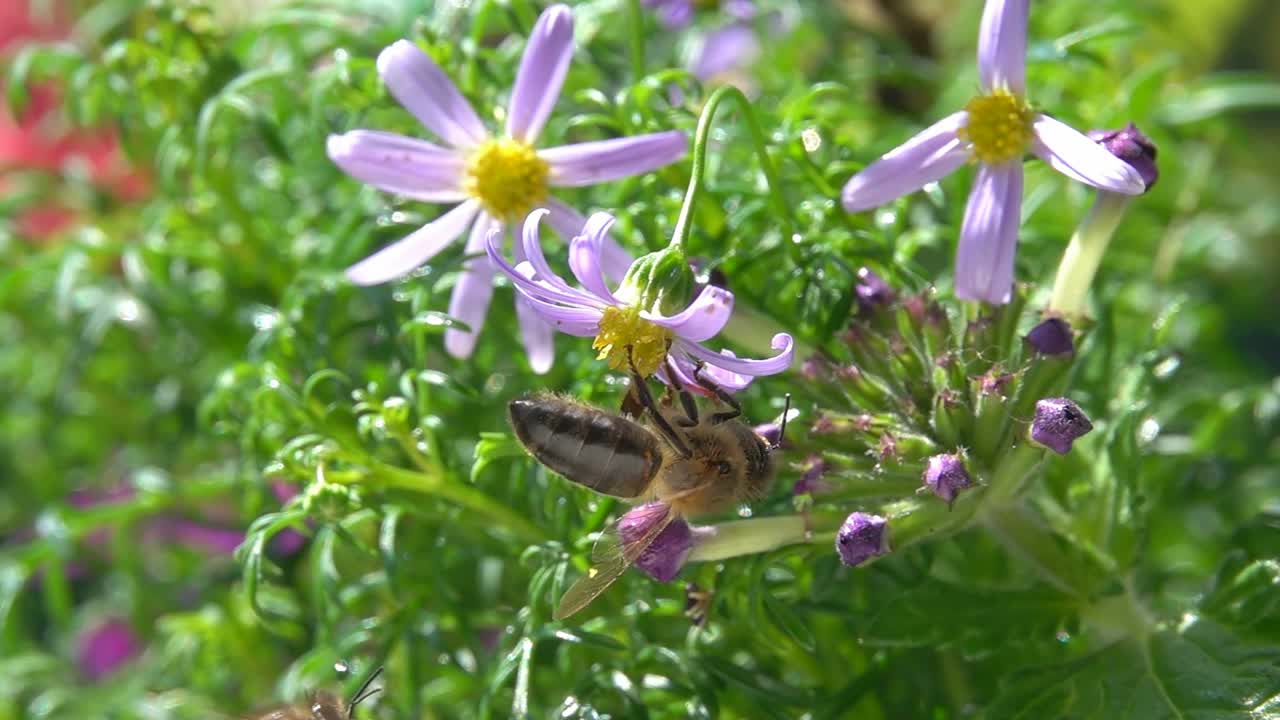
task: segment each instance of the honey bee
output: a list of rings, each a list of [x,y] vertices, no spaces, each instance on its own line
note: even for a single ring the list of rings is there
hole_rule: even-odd
[[[381,672],[383,668],[378,668],[364,681],[348,703],[328,692],[318,692],[302,703],[272,710],[254,716],[247,720],[351,720],[354,716],[355,707],[381,690],[381,688],[369,688]]]
[[[776,448],[740,420],[742,408],[734,397],[704,376],[701,364],[695,369],[694,380],[730,409],[703,415],[693,395],[681,385],[668,364],[667,375],[672,382],[661,406],[655,401],[644,378],[632,367],[630,389],[623,403],[623,414],[611,413],[573,399],[544,393],[513,400],[508,404],[508,414],[517,439],[543,465],[575,483],[605,495],[628,500],[654,499],[669,507],[664,519],[651,527],[642,537],[623,544],[615,528],[602,537],[593,552],[593,567],[565,593],[552,617],[562,620],[587,606],[636,561],[672,520],[721,511],[733,505],[765,495],[775,471],[772,453]]]

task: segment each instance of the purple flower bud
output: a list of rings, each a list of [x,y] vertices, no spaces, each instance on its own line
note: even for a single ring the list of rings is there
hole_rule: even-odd
[[[891,434],[886,432],[881,434],[878,443],[877,453],[880,462],[884,462],[895,461],[899,459],[899,453],[897,439]]]
[[[873,557],[883,555],[889,552],[887,519],[880,516],[858,512],[854,512],[847,517],[837,534],[835,545],[843,563],[851,567],[859,565]]]
[[[636,567],[657,580],[667,582],[675,578],[686,560],[693,546],[693,534],[689,525],[681,518],[675,517],[640,554],[635,563]],[[618,523],[618,529],[624,549],[640,541],[652,532],[654,526],[664,521],[671,509],[664,503],[655,502],[637,506],[625,514]]]
[[[1093,427],[1089,419],[1077,404],[1066,398],[1047,398],[1037,402],[1031,430],[1032,439],[1048,447],[1059,454],[1065,454],[1071,450],[1074,440],[1090,432]]]
[[[929,458],[923,477],[924,484],[937,496],[949,504],[953,503],[959,492],[972,486],[972,480],[959,454],[938,454]]]
[[[981,395],[986,396],[999,395],[1003,396],[1008,386],[1014,377],[1012,374],[999,372],[998,369],[993,369],[980,378],[979,383],[979,390]]]
[[[1033,328],[1024,338],[1036,353],[1047,356],[1070,355],[1074,353],[1074,345],[1071,327],[1063,318],[1051,317],[1044,320]]]
[[[121,619],[110,619],[85,632],[78,640],[78,664],[82,673],[87,679],[96,682],[111,674],[122,665],[137,656],[141,649],[137,638],[129,625]]]
[[[1129,123],[1125,128],[1117,130],[1096,130],[1089,133],[1089,137],[1105,147],[1108,151],[1134,168],[1142,178],[1148,192],[1158,181],[1157,148],[1154,143],[1137,128],[1133,123]]]
[[[799,370],[801,375],[804,379],[812,381],[829,375],[829,365],[824,359],[817,355],[813,355],[806,359],[802,362]]]
[[[859,312],[865,314],[870,313],[879,308],[889,305],[895,301],[896,295],[892,288],[879,276],[869,268],[863,267],[857,271],[858,281],[855,286],[855,294],[858,300]]]
[[[828,485],[822,480],[829,469],[828,463],[818,454],[808,456],[805,462],[803,471],[800,477],[794,484],[792,489],[793,495],[804,495],[822,492],[828,489]]]

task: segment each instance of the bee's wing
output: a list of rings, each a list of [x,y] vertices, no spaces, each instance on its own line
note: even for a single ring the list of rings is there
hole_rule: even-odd
[[[576,581],[565,593],[553,614],[553,619],[560,620],[569,617],[589,605],[626,571],[644,552],[673,519],[674,515],[669,510],[660,521],[653,523],[644,535],[629,543],[623,543],[615,523],[597,541],[592,550],[592,564],[586,575]]]

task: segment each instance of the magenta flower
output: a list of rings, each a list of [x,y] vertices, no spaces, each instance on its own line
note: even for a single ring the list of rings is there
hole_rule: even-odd
[[[607,235],[616,218],[603,211],[593,214],[570,243],[569,266],[582,289],[574,288],[552,272],[540,248],[539,225],[548,210],[538,210],[530,214],[523,227],[523,256],[514,267],[503,257],[498,233],[491,233],[487,249],[494,266],[510,277],[517,291],[543,320],[562,332],[581,337],[595,337],[593,345],[615,370],[627,370],[631,359],[644,377],[655,373],[666,381],[663,358],[669,358],[680,380],[693,386],[697,362],[705,363],[704,375],[730,392],[745,388],[755,376],[776,374],[790,367],[794,352],[793,338],[784,332],[773,336],[772,347],[780,353],[765,360],[740,359],[728,350],[716,352],[701,344],[721,331],[732,313],[734,298],[730,291],[713,285],[704,286],[686,309],[670,316],[638,306],[633,289],[624,285],[616,294],[605,283],[602,259]]]
[[[695,542],[694,531],[683,518],[674,517],[635,559],[635,567],[658,581],[669,582],[677,576],[688,557]],[[670,508],[662,502],[653,502],[637,506],[628,511],[619,521],[617,527],[623,547],[628,547],[648,536],[657,523],[665,521]]]
[[[1068,177],[1112,192],[1134,195],[1145,190],[1142,175],[1083,134],[1061,122],[1032,109],[1025,99],[1025,58],[1028,0],[988,0],[984,10],[978,42],[978,62],[982,94],[972,99],[963,110],[942,119],[852,177],[842,191],[843,204],[850,213],[873,208],[940,179],[968,162],[977,162],[978,168],[962,223],[956,258],[955,291],[959,298],[1002,304],[1008,302],[1012,287],[1023,184],[1022,158],[1028,150]]]
[[[458,203],[454,208],[411,234],[350,267],[345,274],[357,285],[374,285],[395,279],[426,263],[470,228],[465,250],[468,255],[482,254],[489,233],[505,229],[536,206],[550,210],[549,223],[567,238],[585,223],[581,215],[549,194],[550,187],[581,187],[639,174],[676,161],[687,152],[688,140],[684,132],[672,131],[535,150],[534,145],[559,96],[573,51],[573,18],[567,5],[553,5],[540,15],[526,47],[507,109],[505,134],[491,136],[465,98],[432,59],[410,42],[402,39],[384,50],[377,59],[378,72],[395,98],[449,147],[390,133],[371,130],[355,130],[328,138],[328,156],[350,176],[380,189],[429,203]],[[461,359],[471,355],[492,295],[492,267],[481,257],[468,260],[451,296],[449,314],[470,326],[470,331],[450,327],[444,337],[448,353]],[[546,372],[553,362],[552,332],[524,303],[516,302],[519,321],[530,364],[536,372]],[[629,255],[609,239],[605,246],[605,270],[619,278],[631,261]]]

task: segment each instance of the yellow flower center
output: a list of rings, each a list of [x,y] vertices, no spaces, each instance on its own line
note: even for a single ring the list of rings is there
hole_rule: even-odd
[[[1034,114],[1029,105],[1020,98],[1003,90],[996,90],[990,94],[973,98],[965,107],[968,114],[967,126],[959,131],[959,136],[972,142],[974,156],[980,161],[987,164],[997,164],[1020,158],[1033,136],[1032,125]]]
[[[508,138],[489,140],[477,147],[468,160],[465,173],[464,188],[467,193],[481,202],[485,209],[495,217],[503,219],[519,219],[547,196],[549,167],[529,144]]]
[[[599,331],[591,347],[599,351],[598,358],[606,360],[610,368],[619,371],[629,371],[628,346],[636,369],[644,378],[654,374],[662,365],[673,335],[671,331],[642,318],[637,307],[624,308],[607,307],[598,325]]]

